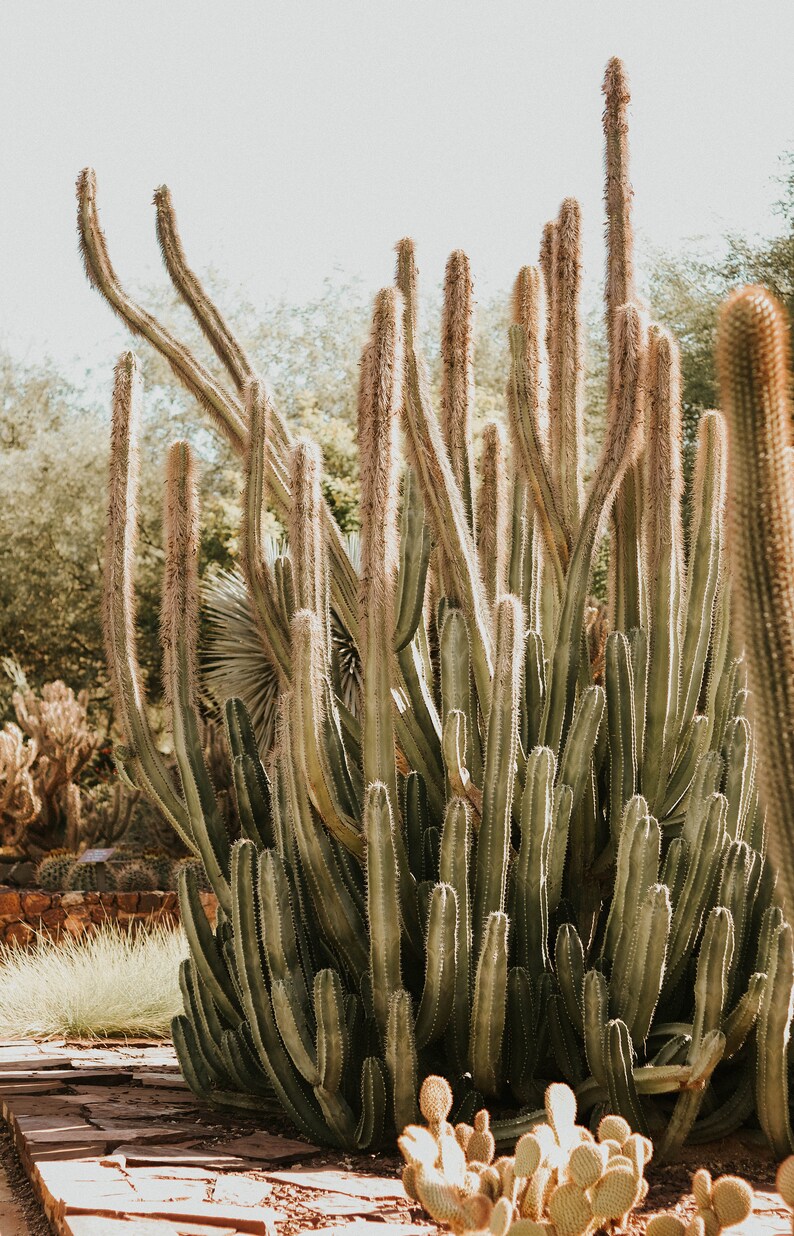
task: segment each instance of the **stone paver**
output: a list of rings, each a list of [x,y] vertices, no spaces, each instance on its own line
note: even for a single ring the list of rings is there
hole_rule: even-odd
[[[343,1232],[348,1236],[427,1236],[437,1230],[409,1205],[396,1175],[381,1178],[368,1171],[339,1170],[339,1158],[297,1139],[266,1132],[252,1120],[238,1119],[200,1105],[182,1082],[171,1046],[138,1044],[121,1047],[48,1043],[45,1049],[30,1043],[0,1042],[0,1112],[12,1131],[20,1157],[54,1230],[60,1236],[296,1236],[301,1231]],[[1,1236],[24,1236],[25,1231],[3,1223],[0,1209]]]

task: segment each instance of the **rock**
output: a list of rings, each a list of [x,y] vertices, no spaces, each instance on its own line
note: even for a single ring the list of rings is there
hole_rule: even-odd
[[[33,862],[26,860],[15,864],[10,870],[8,879],[11,883],[20,887],[29,887],[35,883],[36,872],[37,868]]]
[[[18,892],[8,889],[0,889],[0,917],[9,917],[21,914],[21,897]]]
[[[52,899],[49,893],[38,891],[24,892],[21,897],[22,910],[27,921],[40,917],[51,908]]]

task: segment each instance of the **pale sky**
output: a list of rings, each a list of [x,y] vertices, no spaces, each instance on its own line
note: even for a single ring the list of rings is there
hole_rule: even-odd
[[[300,301],[318,291],[325,276],[360,278],[371,292],[392,279],[393,243],[406,233],[415,236],[423,279],[437,284],[451,248],[467,249],[480,290],[507,289],[519,265],[536,259],[540,229],[566,195],[578,196],[584,208],[586,274],[600,276],[602,219],[601,80],[610,54],[624,57],[632,86],[631,133],[636,225],[648,243],[669,247],[694,234],[713,242],[728,229],[768,233],[778,226],[771,212],[780,153],[794,146],[794,5],[788,0],[284,0],[4,0],[0,6],[0,147],[4,174],[0,226],[0,341],[31,361],[49,352],[61,364],[110,368],[124,338],[110,311],[85,282],[75,240],[74,179],[86,163],[97,169],[101,213],[116,270],[138,285],[164,279],[155,239],[151,191],[163,181],[171,187],[189,260],[200,271],[212,265],[257,305],[277,295]]]

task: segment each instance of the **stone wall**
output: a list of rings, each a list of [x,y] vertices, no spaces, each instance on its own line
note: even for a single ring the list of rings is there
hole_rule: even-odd
[[[131,930],[141,925],[155,923],[173,927],[179,920],[178,895],[174,892],[142,891],[138,892],[90,891],[49,892],[35,889],[27,890],[0,886],[0,942],[22,944],[30,943],[40,933],[57,939],[64,931],[74,937],[94,931],[102,923],[115,922]],[[218,902],[212,893],[201,892],[200,897],[208,918],[214,926]]]

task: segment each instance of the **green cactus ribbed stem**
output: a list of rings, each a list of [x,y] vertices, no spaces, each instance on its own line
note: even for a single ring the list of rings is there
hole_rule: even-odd
[[[411,643],[422,619],[431,546],[430,531],[426,521],[421,489],[414,470],[408,466],[405,473],[399,549],[400,561],[396,588],[394,650],[397,654]]]
[[[759,737],[759,786],[768,811],[770,849],[778,870],[788,908],[794,907],[794,873],[790,859],[792,840],[790,812],[794,789],[794,495],[791,480],[791,423],[788,333],[782,309],[765,289],[756,287],[735,292],[720,313],[717,354],[722,404],[729,434],[728,508],[730,569],[736,582],[733,597],[752,692],[754,721]]]
[[[682,596],[685,585],[683,536],[681,524],[681,501],[683,489],[680,369],[677,350],[668,333],[652,325],[648,337],[646,416],[646,499],[644,513],[644,563],[646,574],[650,636],[645,737],[649,760],[643,762],[642,787],[653,809],[657,810],[664,791],[674,753],[673,745],[678,703]]]
[[[370,967],[375,1018],[385,1037],[391,996],[402,988],[400,946],[399,881],[394,836],[395,825],[391,809],[387,787],[375,781],[367,790],[364,812],[364,828],[366,839],[367,885],[367,906],[370,942]]]
[[[420,1002],[417,1012],[415,1030],[417,1047],[420,1051],[443,1035],[453,1011],[456,984],[463,976],[457,965],[457,899],[454,889],[449,884],[437,883],[431,892],[427,923],[426,950],[426,974]]]
[[[496,606],[496,659],[491,706],[488,719],[484,767],[482,818],[478,834],[473,909],[474,940],[480,941],[491,913],[504,911],[512,813],[514,774],[518,740],[518,724],[524,632],[522,607],[516,597],[506,596]]]
[[[442,829],[439,868],[439,878],[454,891],[456,899],[456,978],[454,992],[454,1002],[448,1036],[451,1041],[451,1053],[462,1073],[468,1060],[470,994],[473,940],[469,871],[472,833],[469,807],[463,799],[453,797],[448,804]]]
[[[538,747],[528,756],[521,808],[521,841],[515,869],[515,906],[514,913],[518,963],[535,977],[546,967],[548,943],[548,886],[547,875],[548,849],[553,823],[553,784],[555,772],[554,753],[547,748]]]
[[[472,1075],[475,1086],[485,1094],[497,1093],[499,1083],[498,1072],[506,1014],[508,937],[509,921],[506,914],[495,911],[488,916],[482,938],[475,976],[471,1019],[470,1058]]]
[[[322,625],[326,625],[328,618],[326,604],[326,572],[321,513],[321,490],[320,485],[322,465],[319,449],[310,439],[297,440],[291,452],[289,462],[292,499],[289,538],[296,609],[314,613]]]

